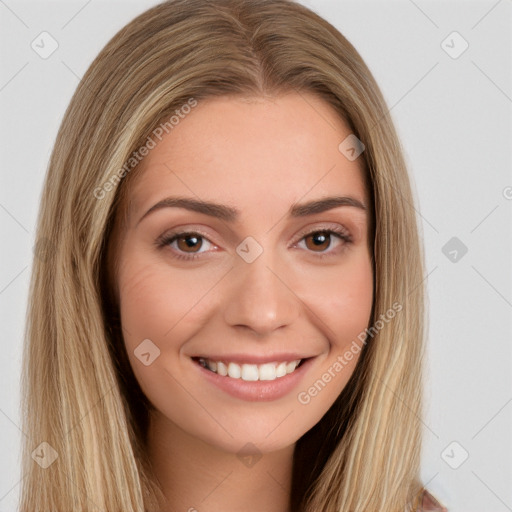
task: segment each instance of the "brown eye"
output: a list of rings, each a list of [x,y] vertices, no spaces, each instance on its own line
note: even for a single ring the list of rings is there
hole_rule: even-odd
[[[212,244],[206,236],[196,232],[176,232],[163,235],[155,241],[155,243],[159,249],[168,248],[170,249],[174,258],[186,260],[193,260],[197,258],[202,258],[203,253],[207,253],[209,248],[215,248],[214,244]]]
[[[331,241],[331,234],[327,231],[318,231],[307,235],[304,239],[306,240],[306,244],[307,248],[315,251],[318,250],[322,251],[330,247]],[[307,242],[311,239],[311,243]]]
[[[192,253],[196,251],[189,249],[195,249],[199,250],[202,245],[202,237],[195,234],[185,234],[180,236],[174,237],[177,242],[177,246],[180,251]]]

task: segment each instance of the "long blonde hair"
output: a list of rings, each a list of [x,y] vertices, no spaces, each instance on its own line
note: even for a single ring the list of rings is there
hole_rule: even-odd
[[[421,426],[422,353],[424,336],[423,255],[418,234],[412,192],[399,141],[384,100],[374,78],[354,47],[329,23],[304,6],[289,0],[170,0],[147,10],[117,33],[94,60],[79,85],[64,116],[49,163],[39,213],[26,327],[22,374],[22,417],[24,433],[20,512],[97,510],[131,512],[156,511],[160,492],[145,452],[149,404],[134,376],[125,351],[113,286],[116,262],[109,259],[109,242],[114,222],[121,217],[130,183],[137,174],[137,165],[126,165],[159,123],[192,100],[225,95],[270,96],[288,92],[312,92],[330,103],[364,145],[364,174],[372,202],[372,260],[374,267],[374,301],[370,326],[396,302],[403,306],[399,315],[367,339],[354,375],[323,419],[296,443],[290,508],[295,512],[400,512],[418,509]]]

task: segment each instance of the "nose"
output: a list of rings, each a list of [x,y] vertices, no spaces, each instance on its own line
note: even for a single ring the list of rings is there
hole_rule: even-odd
[[[265,336],[280,328],[290,325],[298,316],[300,312],[300,301],[291,288],[286,272],[272,263],[270,251],[266,250],[253,262],[248,263],[240,259],[231,273],[230,280],[230,289],[224,311],[224,317],[227,324],[233,327],[244,327],[261,336]]]

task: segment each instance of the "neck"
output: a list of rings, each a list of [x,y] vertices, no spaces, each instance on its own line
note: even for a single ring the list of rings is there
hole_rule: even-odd
[[[267,512],[290,512],[289,503],[291,488],[292,468],[294,444],[276,452],[247,456],[223,450],[192,436],[159,413],[151,417],[148,435],[149,459],[167,501],[160,504],[160,511],[165,512],[252,512],[257,509]]]

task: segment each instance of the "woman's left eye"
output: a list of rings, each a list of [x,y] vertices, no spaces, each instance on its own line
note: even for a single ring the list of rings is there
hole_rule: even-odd
[[[305,240],[306,248],[310,249],[314,248],[312,252],[320,252],[319,257],[325,257],[338,254],[338,251],[333,249],[326,254],[323,254],[327,251],[318,251],[314,249],[329,249],[332,245],[332,237],[335,236],[339,240],[338,249],[341,244],[342,247],[352,242],[352,239],[350,235],[346,230],[339,228],[335,229],[320,229],[304,234],[299,241]],[[308,244],[308,240],[313,242]]]
[[[193,249],[202,249],[204,245],[203,240],[215,247],[206,237],[196,232],[176,232],[161,236],[156,242],[157,247],[161,248],[167,246],[171,246],[176,254],[175,257],[179,259],[190,260],[198,258],[201,253],[209,251],[199,251]],[[344,229],[339,228],[335,229],[319,229],[306,233],[302,233],[299,242],[306,241],[306,248],[319,253],[320,258],[330,255],[336,251],[332,250],[325,254],[325,249],[331,248],[333,235],[340,241],[342,246],[352,242],[350,234]],[[313,243],[308,243],[309,239]],[[315,249],[321,249],[319,252]]]

